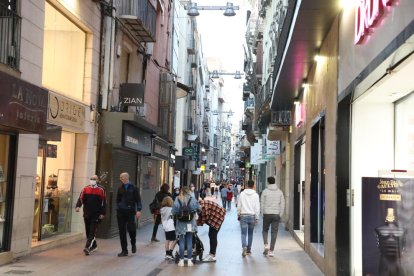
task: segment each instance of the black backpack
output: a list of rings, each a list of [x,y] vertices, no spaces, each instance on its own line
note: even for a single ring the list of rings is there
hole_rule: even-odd
[[[189,222],[193,219],[194,215],[194,212],[192,212],[189,206],[189,205],[191,201],[191,197],[190,197],[187,203],[183,205],[181,201],[178,199],[180,206],[179,214],[177,215],[177,219],[182,222]]]

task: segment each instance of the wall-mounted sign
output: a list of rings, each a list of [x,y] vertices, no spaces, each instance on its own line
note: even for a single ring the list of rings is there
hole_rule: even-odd
[[[193,156],[195,153],[195,149],[192,147],[184,147],[183,150],[182,154],[185,156]]]
[[[35,133],[43,133],[46,128],[47,104],[47,91],[39,87],[4,73],[0,72],[0,124],[15,128],[21,129]]]
[[[304,124],[305,120],[305,105],[302,103],[298,103],[296,104],[295,105],[295,125],[296,127],[300,127]]]
[[[49,91],[48,114],[47,122],[51,124],[74,129],[82,131],[84,130],[85,122],[86,105],[84,105],[62,95]]]
[[[394,0],[363,0],[359,2],[356,8],[355,17],[355,37],[354,44],[361,44],[365,38],[368,34],[372,33],[372,28],[376,26],[381,20],[387,8],[391,6]]]
[[[144,131],[130,124],[124,122],[123,125],[123,135],[122,142],[124,147],[132,149],[143,153],[147,153],[150,154],[152,150],[151,145],[151,134]]]
[[[152,151],[151,155],[159,158],[167,161],[170,155],[170,149],[168,143],[155,139],[153,139],[152,142]]]
[[[144,106],[144,95],[145,85],[141,83],[125,83],[120,85],[120,100],[122,105],[125,106]]]

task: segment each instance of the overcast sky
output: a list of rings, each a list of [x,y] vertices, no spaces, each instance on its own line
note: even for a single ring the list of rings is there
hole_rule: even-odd
[[[232,17],[223,16],[224,10],[199,10],[200,14],[197,18],[197,24],[201,37],[204,56],[207,58],[219,58],[222,64],[222,70],[233,73],[237,70],[243,72],[244,55],[243,44],[245,40],[246,20],[247,7],[244,0],[228,0],[236,6],[239,6],[240,10],[235,10],[236,15]],[[244,80],[244,74],[241,80],[234,80],[234,76],[223,76],[224,80],[224,96],[227,108],[237,113],[231,118],[234,124],[241,120],[244,109],[244,103],[242,100],[242,88]],[[198,6],[225,6],[227,1],[217,0],[194,0]],[[209,71],[221,69],[219,68],[209,68]]]

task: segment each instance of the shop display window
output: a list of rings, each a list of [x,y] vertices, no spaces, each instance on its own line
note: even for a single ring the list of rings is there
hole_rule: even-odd
[[[61,142],[44,141],[39,144],[37,168],[37,173],[35,193],[35,200],[33,234],[33,240],[36,241],[58,234],[70,231],[71,220],[72,190],[75,142],[75,134],[67,132],[63,132]]]

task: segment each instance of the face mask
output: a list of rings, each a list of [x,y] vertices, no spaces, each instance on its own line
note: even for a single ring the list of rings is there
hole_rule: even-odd
[[[95,180],[90,179],[92,180],[89,181],[90,185],[95,186],[97,183],[97,181]]]
[[[194,191],[195,188],[193,187],[191,187],[191,191]]]
[[[177,190],[176,189],[175,194],[179,194],[179,191]]]

